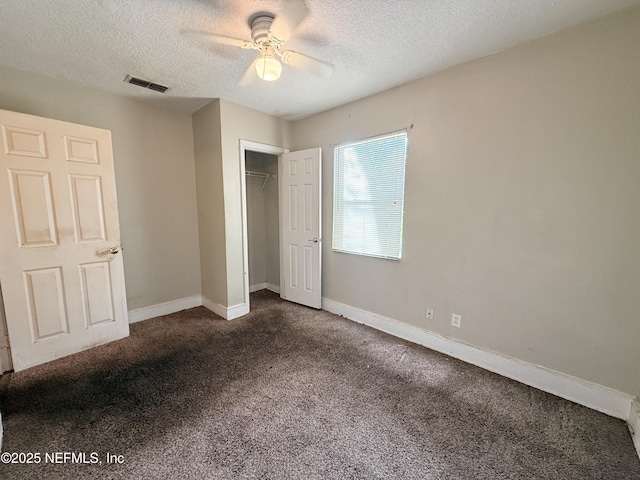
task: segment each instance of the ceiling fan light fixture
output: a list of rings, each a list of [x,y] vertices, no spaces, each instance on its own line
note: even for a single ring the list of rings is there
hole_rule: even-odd
[[[274,55],[270,52],[265,52],[265,54],[257,61],[256,66],[257,73],[260,78],[266,81],[272,81],[276,80],[280,77],[282,68],[281,64],[275,59]]]

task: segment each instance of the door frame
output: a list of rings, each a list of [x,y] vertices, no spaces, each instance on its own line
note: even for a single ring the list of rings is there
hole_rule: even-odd
[[[247,311],[250,312],[250,294],[249,275],[248,252],[247,199],[246,176],[246,151],[252,151],[262,153],[270,154],[278,156],[278,175],[280,176],[282,170],[281,159],[281,155],[289,152],[289,149],[242,139],[240,141],[240,164],[241,186],[242,217],[243,267],[244,272],[243,279],[244,301],[247,307]],[[282,217],[281,194],[280,190],[281,182],[278,182],[279,232],[282,228]],[[281,251],[280,253],[280,284],[282,290],[282,260],[283,262]],[[280,242],[279,250],[283,249],[281,243]],[[279,236],[281,242],[281,233]]]

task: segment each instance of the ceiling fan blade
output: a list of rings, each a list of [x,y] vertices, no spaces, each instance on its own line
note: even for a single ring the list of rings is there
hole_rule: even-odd
[[[321,77],[328,77],[332,75],[334,67],[330,64],[300,53],[293,51],[285,51],[280,53],[283,62]]]
[[[203,41],[212,42],[225,45],[238,47],[246,49],[252,49],[255,47],[252,41],[245,40],[209,33],[210,32],[191,30],[184,30],[180,32],[187,37],[199,41]]]
[[[309,10],[306,4],[305,0],[283,0],[281,11],[274,19],[269,30],[272,36],[283,42],[287,41],[296,28],[308,14]]]
[[[256,65],[260,57],[258,57],[252,62],[243,75],[238,83],[239,86],[247,86],[253,83],[257,77]]]

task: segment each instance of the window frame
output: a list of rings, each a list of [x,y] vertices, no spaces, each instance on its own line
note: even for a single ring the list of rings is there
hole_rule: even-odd
[[[333,252],[369,257],[391,260],[400,261],[402,257],[404,231],[404,227],[406,176],[406,172],[409,144],[409,129],[406,128],[357,140],[335,144],[333,150],[333,171],[332,242],[331,247]],[[404,153],[402,165],[402,196],[401,208],[397,233],[398,237],[398,255],[382,254],[378,254],[362,251],[365,249],[353,250],[336,247],[336,219],[339,215],[339,221],[344,222],[345,216],[344,208],[338,212],[340,206],[344,207],[350,203],[355,204],[375,204],[377,201],[355,200],[350,202],[344,200],[344,192],[339,192],[337,186],[339,183],[338,175],[341,171],[343,175],[341,182],[343,186],[345,182],[344,167],[339,168],[338,163],[339,156],[338,151],[347,147],[355,147],[361,144],[372,143],[377,140],[390,139],[395,137],[404,137]],[[342,194],[342,199],[337,197]]]

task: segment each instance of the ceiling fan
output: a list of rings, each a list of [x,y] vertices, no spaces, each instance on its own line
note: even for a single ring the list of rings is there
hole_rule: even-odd
[[[260,54],[251,64],[239,82],[240,85],[246,85],[257,75],[262,79],[268,81],[277,80],[281,74],[282,66],[278,60],[279,59],[284,63],[322,77],[329,77],[333,71],[333,65],[301,53],[290,50],[284,50],[283,46],[295,29],[310,12],[304,0],[290,0],[284,2],[283,12],[277,15],[267,12],[259,12],[252,15],[249,19],[249,25],[251,29],[251,41],[219,35],[213,33],[190,30],[183,32],[191,36],[203,37],[215,43],[247,49],[259,50]]]

